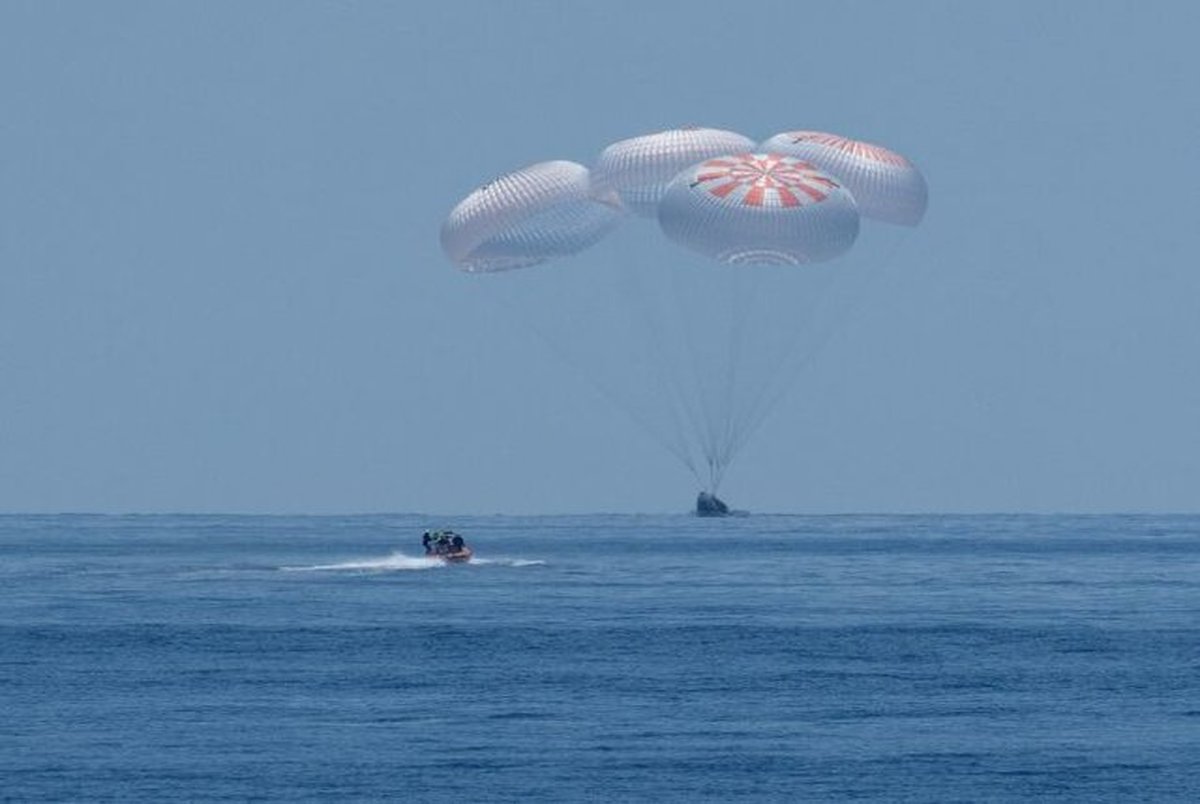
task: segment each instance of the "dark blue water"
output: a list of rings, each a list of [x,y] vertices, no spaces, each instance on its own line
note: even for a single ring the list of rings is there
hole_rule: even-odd
[[[1200,517],[937,516],[755,517],[725,521],[627,516],[512,518],[145,516],[9,516],[0,518],[0,794],[4,800],[307,800],[392,798],[416,801],[787,801],[850,798],[888,800],[1200,800]],[[468,536],[481,560],[470,566],[434,566],[416,554],[421,529],[449,523]]]

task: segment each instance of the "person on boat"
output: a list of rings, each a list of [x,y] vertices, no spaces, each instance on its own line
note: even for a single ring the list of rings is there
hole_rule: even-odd
[[[455,553],[459,553],[463,552],[465,545],[463,537],[455,533],[452,532],[451,541],[451,552]]]
[[[443,554],[448,546],[448,538],[444,532],[440,530],[427,531],[423,534],[422,542],[426,555],[438,555]]]

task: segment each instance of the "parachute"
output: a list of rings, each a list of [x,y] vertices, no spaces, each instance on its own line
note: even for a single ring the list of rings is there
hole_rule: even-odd
[[[927,205],[927,188],[923,176],[908,159],[884,147],[822,132],[808,131],[791,131],[772,136],[761,145],[763,150],[804,160],[838,178],[853,195],[862,216],[883,222],[913,227],[920,223]]]
[[[607,234],[618,221],[621,213],[619,201],[611,195],[606,199],[592,194],[588,168],[576,163],[561,160],[539,163],[498,177],[478,188],[456,206],[443,224],[441,238],[443,248],[452,261],[468,272],[490,272],[531,266],[555,257],[574,254],[592,245]]]
[[[831,259],[848,250],[858,235],[859,223],[855,200],[837,181],[805,162],[775,154],[743,154],[711,159],[684,170],[670,183],[659,204],[658,221],[665,234],[672,240],[723,262],[797,265]]]
[[[756,146],[753,140],[735,132],[699,127],[690,127],[664,131],[620,141],[609,146],[601,153],[592,171],[595,191],[599,196],[615,191],[630,210],[641,216],[652,218],[656,216],[659,203],[668,185],[683,169],[706,159],[730,153],[741,153],[754,150]]]
[[[482,289],[488,297],[507,302],[550,348],[572,364],[688,468],[709,493],[715,494],[730,464],[783,396],[799,369],[848,315],[887,260],[889,236],[862,221],[896,224],[881,229],[907,229],[920,223],[928,201],[924,179],[910,161],[890,150],[830,134],[797,130],[777,135],[758,145],[744,134],[692,126],[617,141],[602,151],[591,169],[570,161],[545,162],[506,174],[472,192],[453,209],[441,229],[442,249],[463,272],[498,276]],[[570,271],[551,266],[509,271],[574,256],[617,233],[599,248],[601,257]],[[656,221],[654,230],[639,219]]]

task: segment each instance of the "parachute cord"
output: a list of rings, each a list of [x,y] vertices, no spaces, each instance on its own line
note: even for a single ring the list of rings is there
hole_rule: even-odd
[[[733,450],[740,451],[765,418],[767,413],[777,405],[785,390],[790,387],[793,370],[803,366],[825,339],[821,339],[811,349],[800,349],[798,353],[792,349],[806,328],[813,326],[812,322],[817,318],[828,286],[833,282],[835,275],[827,267],[815,269],[824,272],[811,278],[815,285],[803,294],[810,302],[809,308],[796,311],[794,335],[787,338],[785,344],[786,348],[776,355],[767,356],[766,365],[766,379],[752,396],[739,420]]]
[[[645,266],[639,265],[630,270],[628,263],[621,263],[621,272],[625,282],[618,281],[617,287],[633,310],[633,320],[644,330],[642,339],[654,365],[654,380],[665,398],[666,406],[678,448],[676,453],[698,481],[700,477],[692,457],[684,419],[689,414],[682,400],[684,395],[677,378],[670,368],[671,362],[666,353],[665,345],[667,338],[661,313],[656,309],[644,279]]]
[[[729,338],[725,345],[726,353],[725,378],[721,409],[718,423],[719,435],[714,446],[717,470],[728,460],[728,445],[732,417],[734,412],[733,403],[737,373],[736,366],[739,355],[739,294],[742,288],[739,271],[730,274],[728,270],[722,270],[723,295],[727,303],[726,322],[729,328]],[[717,481],[714,475],[714,486]]]
[[[594,374],[579,371],[593,388],[597,392],[616,408],[622,410],[633,423],[651,437],[657,444],[679,460],[690,472],[698,483],[703,483],[701,475],[686,447],[681,443],[673,443],[659,432],[644,415],[639,415],[632,406],[597,380]],[[501,294],[486,294],[488,298],[508,308],[509,312],[523,322],[553,355],[567,365],[578,370],[578,366],[565,349],[541,327],[535,324],[513,299],[507,298]]]
[[[698,337],[692,318],[684,308],[681,278],[682,271],[677,267],[671,267],[670,278],[673,290],[672,296],[677,314],[683,330],[683,338],[690,361],[691,370],[690,378],[695,387],[693,398],[698,399],[701,412],[700,421],[696,422],[696,434],[701,447],[701,451],[712,473],[712,466],[717,457],[715,446],[716,437],[713,427],[714,413],[708,397],[703,368],[704,364],[696,348]]]
[[[757,298],[769,292],[760,285],[770,285],[769,298],[783,304],[792,298],[794,294],[780,293],[768,280],[793,278],[784,274],[771,274],[769,266],[738,266],[733,274],[732,286],[726,293],[730,301],[730,328],[727,346],[729,356],[725,394],[727,401],[721,438],[713,452],[713,483],[719,485],[732,461],[748,441],[760,418],[757,413],[764,396],[771,396],[771,385],[780,365],[787,362],[793,345],[793,338],[785,336],[760,345],[755,362],[765,370],[761,379],[755,371],[756,382],[744,383],[742,377],[750,312]],[[831,275],[826,271],[814,276],[822,278],[818,285],[799,295],[800,299],[812,301],[818,296],[820,288],[827,284]],[[808,320],[802,309],[789,309],[785,319],[803,323]]]
[[[705,433],[702,390],[696,381],[695,372],[689,370],[689,362],[664,355],[662,375],[667,377],[674,392],[674,404],[682,413],[688,427],[688,443],[699,446],[701,457],[706,456],[704,432]],[[659,264],[655,275],[665,282],[664,294],[660,299],[664,317],[673,316],[678,342],[676,346],[683,345],[685,354],[677,354],[676,358],[687,356],[694,365],[695,358],[688,318],[683,312],[679,297],[675,271],[670,267]]]
[[[755,268],[718,266],[722,295],[727,304],[725,323],[728,327],[728,338],[725,344],[726,355],[723,387],[721,395],[722,405],[717,413],[718,419],[713,423],[717,428],[711,447],[710,472],[711,492],[716,493],[734,456],[733,446],[736,438],[739,403],[742,392],[740,385],[741,363],[744,352],[744,333],[757,284],[746,277]]]
[[[726,389],[727,405],[721,449],[721,476],[734,457],[738,426],[741,415],[740,401],[745,395],[741,386],[741,374],[746,326],[759,286],[756,277],[750,277],[747,271],[740,268],[733,268],[733,287],[731,297],[731,318],[732,322],[727,384]],[[746,266],[752,271],[763,266]]]
[[[870,270],[864,266],[860,267],[861,278],[848,284],[848,297],[841,307],[833,310],[831,317],[816,333],[810,348],[804,351],[795,359],[784,358],[778,365],[773,377],[758,396],[742,429],[734,452],[740,451],[794,384],[800,373],[824,348],[845,323],[857,315],[875,287],[889,272],[895,256],[911,235],[911,231],[904,231],[899,237],[887,246],[884,254],[875,263],[875,270]],[[834,300],[825,298],[813,312],[815,319],[817,311],[828,312]]]
[[[667,266],[656,264],[652,266],[640,266],[628,276],[630,283],[638,288],[629,295],[631,303],[641,308],[642,314],[638,319],[646,327],[649,337],[643,338],[656,365],[655,380],[665,392],[667,405],[682,450],[688,454],[688,466],[697,482],[703,482],[692,457],[692,444],[703,444],[702,415],[698,414],[695,405],[696,393],[689,386],[686,367],[670,355],[671,330],[683,330],[683,318],[678,315],[678,304],[674,304],[668,297],[674,298],[671,281],[672,271]],[[648,280],[659,279],[658,293],[647,289]]]

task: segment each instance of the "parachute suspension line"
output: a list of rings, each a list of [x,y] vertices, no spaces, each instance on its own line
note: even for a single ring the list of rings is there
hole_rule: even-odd
[[[622,281],[616,283],[632,309],[634,325],[642,329],[644,334],[642,340],[653,363],[654,381],[666,399],[666,408],[668,412],[676,446],[670,450],[689,470],[698,483],[703,482],[689,447],[685,418],[691,418],[686,401],[686,391],[681,387],[665,345],[668,341],[663,311],[655,309],[652,290],[647,287],[643,265],[635,265],[631,268],[627,263],[622,263],[620,269]]]
[[[785,356],[770,383],[764,386],[755,403],[736,449],[740,450],[792,387],[804,369],[819,354],[838,331],[859,312],[877,284],[887,274],[896,255],[911,235],[911,230],[906,228],[883,250],[883,255],[856,263],[851,257],[852,269],[844,271],[839,270],[824,284],[834,286],[819,293],[821,301],[810,314],[815,319],[819,313],[826,313],[826,319],[807,326],[812,342],[789,358]],[[838,298],[838,291],[844,292],[845,298]]]
[[[682,302],[679,289],[679,271],[669,265],[659,265],[655,274],[662,283],[660,301],[664,319],[671,321],[674,338],[674,354],[667,356],[664,375],[670,378],[677,405],[687,423],[689,452],[698,444],[699,450],[696,460],[707,466],[711,477],[709,451],[705,448],[710,416],[698,366],[700,361],[695,350],[696,339],[687,307]],[[698,478],[701,484],[706,484],[702,478]]]
[[[810,339],[804,347],[786,351],[770,360],[767,370],[767,380],[762,383],[748,406],[745,422],[738,436],[736,449],[741,450],[792,386],[800,371],[823,346],[832,335],[832,326],[818,331],[820,311],[827,307],[829,286],[836,283],[836,275],[825,266],[823,276],[805,295],[808,303],[796,316],[797,326],[792,332],[795,340]]]
[[[722,266],[716,266],[718,280],[715,284],[719,286],[725,309],[725,319],[717,324],[718,333],[725,339],[719,346],[725,354],[722,385],[717,389],[720,403],[713,423],[716,429],[711,447],[710,474],[711,492],[716,493],[734,456],[733,444],[738,427],[741,365],[743,352],[743,336],[755,286],[747,277],[745,266]]]
[[[713,493],[719,486],[729,459],[727,447],[733,413],[733,398],[735,385],[737,352],[736,341],[739,307],[737,296],[741,284],[737,282],[736,268],[732,276],[726,266],[721,266],[718,283],[722,290],[722,295],[725,302],[725,318],[722,329],[727,329],[728,334],[722,347],[725,353],[723,386],[719,390],[720,405],[716,425],[718,432],[713,446],[715,471],[713,479]]]
[[[724,353],[724,369],[722,383],[717,396],[720,402],[716,424],[717,430],[714,446],[716,473],[714,480],[714,492],[720,484],[730,461],[729,448],[730,433],[735,421],[738,374],[738,364],[741,354],[739,335],[746,313],[744,284],[740,281],[742,272],[735,267],[719,265],[720,281],[725,310],[720,332],[724,337],[724,342],[720,347]]]
[[[670,276],[675,313],[680,323],[681,336],[688,359],[685,364],[691,368],[687,378],[694,389],[687,397],[697,400],[699,407],[698,416],[693,415],[694,431],[704,462],[708,469],[708,490],[714,491],[719,473],[715,426],[716,415],[710,393],[711,375],[704,369],[712,363],[699,353],[698,345],[702,340],[696,321],[697,316],[709,310],[696,311],[697,304],[685,305],[685,278],[694,285],[696,277],[694,272],[700,270],[712,270],[711,266],[694,266],[673,264],[670,270]]]
[[[685,444],[678,442],[674,443],[660,432],[644,415],[639,413],[627,400],[622,398],[598,380],[594,374],[579,372],[586,376],[590,385],[611,404],[626,413],[630,420],[669,453],[677,458],[691,473],[698,482],[703,482],[699,470],[695,465]],[[516,301],[498,292],[484,295],[509,308],[509,313],[525,323],[528,328],[543,344],[547,350],[566,365],[577,368],[577,364],[566,349],[541,326],[536,325],[532,316],[520,309]]]
[[[747,375],[747,337],[751,313],[767,294],[774,303],[786,305],[785,315],[768,316],[772,321],[795,321],[800,327],[808,319],[802,301],[813,302],[813,289],[794,298],[770,285],[770,280],[788,277],[771,271],[813,270],[809,267],[788,267],[749,265],[724,266],[717,268],[727,280],[722,294],[728,302],[728,329],[725,347],[727,354],[725,383],[722,389],[725,403],[719,419],[721,427],[720,437],[714,441],[712,462],[714,487],[719,486],[732,461],[746,444],[761,418],[757,412],[767,391],[791,353],[794,327],[769,343],[754,343],[760,348],[755,350],[754,371]]]
[[[713,260],[716,270],[747,271],[750,264],[789,265],[802,272],[808,263],[822,263],[842,254],[853,245],[859,230],[859,213],[853,197],[843,185],[808,162],[770,151],[727,154],[699,162],[675,175],[664,191],[656,211],[661,231],[670,239]],[[716,482],[745,439],[746,419],[753,420],[757,404],[753,399],[743,407],[744,387],[752,384],[742,378],[742,366],[752,363],[755,371],[777,365],[778,343],[768,345],[769,355],[743,355],[739,340],[747,335],[745,320],[734,305],[725,321],[727,338],[720,350],[729,368],[714,380],[725,380],[725,387],[715,395],[715,405],[706,401],[706,422],[721,424],[706,431],[705,452]],[[787,296],[777,295],[768,301],[783,307],[788,321],[795,318]],[[733,298],[719,308],[728,309]],[[701,362],[693,355],[693,366]]]
[[[744,413],[740,404],[743,397],[741,374],[745,343],[745,331],[759,286],[758,277],[754,273],[761,266],[729,266],[733,286],[729,295],[731,307],[731,328],[729,346],[728,375],[726,386],[726,415],[721,447],[719,483],[738,450],[737,443]]]
[[[538,163],[489,180],[459,202],[443,222],[439,239],[448,258],[466,273],[483,274],[522,269],[581,252],[608,236],[627,212],[656,219],[662,235],[711,261],[706,267],[671,261],[640,271],[635,260],[619,262],[630,282],[616,284],[635,303],[619,308],[619,321],[595,328],[603,297],[615,289],[598,285],[614,271],[533,272],[530,280],[514,282],[509,307],[521,300],[542,316],[520,316],[549,351],[581,371],[595,388],[715,492],[733,460],[842,321],[856,313],[901,242],[859,235],[862,218],[887,224],[882,231],[919,225],[928,204],[928,189],[918,169],[904,157],[883,147],[813,130],[782,132],[759,146],[736,132],[690,127],[623,140],[606,148],[593,168],[562,160]],[[880,254],[892,243],[886,260],[851,260],[846,269],[816,268],[854,248],[853,255]],[[793,266],[785,269],[749,267],[753,263]],[[769,332],[770,320],[782,325],[784,333]],[[649,285],[657,294],[645,294],[637,285]],[[654,305],[677,316],[654,314]],[[639,381],[621,384],[631,371]],[[557,293],[557,304],[543,304]],[[647,334],[640,345],[630,339]]]
[[[672,306],[675,315],[676,359],[671,361],[668,373],[672,380],[679,406],[686,418],[689,429],[689,450],[696,444],[699,450],[697,458],[708,465],[711,477],[711,465],[705,448],[707,427],[705,398],[694,367],[696,359],[690,328],[686,317],[682,313],[682,309],[677,301]],[[697,478],[703,486],[705,480]]]

